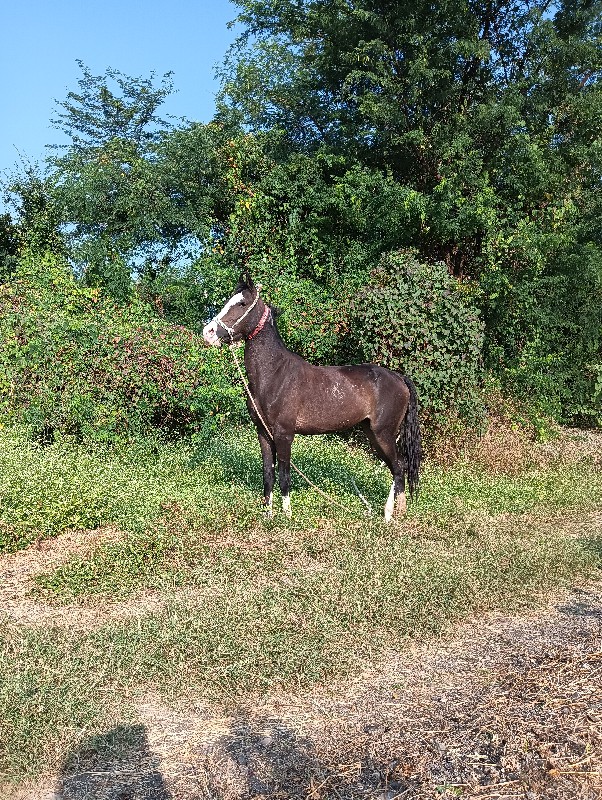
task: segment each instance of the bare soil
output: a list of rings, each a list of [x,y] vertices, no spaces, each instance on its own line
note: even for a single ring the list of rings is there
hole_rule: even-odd
[[[50,572],[73,557],[89,555],[100,543],[118,539],[123,534],[115,528],[102,529],[69,531],[53,539],[43,539],[25,549],[9,554],[0,555],[0,617],[8,617],[12,622],[34,626],[61,625],[83,630],[113,621],[117,621],[158,610],[163,606],[163,600],[158,593],[150,592],[141,593],[126,604],[104,598],[102,604],[87,602],[54,605],[38,600],[32,592],[35,588],[34,578],[38,575]]]

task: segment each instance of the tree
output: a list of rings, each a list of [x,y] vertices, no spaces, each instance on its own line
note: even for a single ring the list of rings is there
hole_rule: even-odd
[[[18,230],[9,214],[0,214],[0,281],[7,280],[13,272],[16,266],[16,259],[19,249],[19,241]]]
[[[55,125],[71,137],[71,143],[64,148],[64,152],[49,159],[54,198],[60,208],[64,232],[69,244],[70,254],[87,283],[105,285],[114,296],[123,297],[130,291],[132,274],[140,275],[150,264],[154,272],[181,256],[181,246],[196,252],[209,229],[204,198],[199,202],[199,192],[196,188],[191,199],[183,184],[193,176],[182,177],[173,164],[182,154],[182,139],[186,140],[188,158],[193,152],[203,164],[207,159],[206,141],[196,125],[188,126],[171,139],[174,127],[160,119],[157,112],[162,102],[174,90],[170,74],[164,75],[158,88],[154,84],[154,73],[148,78],[132,78],[110,68],[103,76],[95,76],[79,61],[83,72],[79,92],[70,92],[66,100],[60,103]]]
[[[57,147],[67,149],[70,155],[75,151],[85,157],[116,140],[123,140],[136,144],[142,154],[147,151],[148,145],[159,140],[163,131],[169,130],[172,126],[157,116],[156,112],[166,97],[174,91],[171,73],[164,74],[159,87],[154,87],[155,72],[148,78],[126,76],[118,70],[108,68],[103,76],[94,76],[81,60],[77,60],[84,76],[78,81],[80,92],[69,92],[65,101],[56,101],[60,110],[52,123],[71,138],[71,144]]]
[[[476,274],[482,263],[483,244],[509,210],[522,217],[535,211],[568,180],[591,185],[594,178],[587,166],[576,176],[575,165],[592,158],[592,137],[597,138],[602,60],[599,44],[600,2],[569,0],[554,6],[547,0],[483,2],[397,3],[380,0],[238,0],[243,33],[231,51],[223,75],[223,98],[255,131],[276,131],[287,141],[289,152],[329,152],[345,158],[347,163],[376,168],[424,196],[425,220],[416,244],[426,257],[443,258],[454,275]]]
[[[599,0],[547,0],[393,3],[383,0],[237,0],[243,32],[231,50],[223,71],[222,105],[263,138],[267,150],[285,174],[302,158],[336,166],[323,179],[323,191],[301,190],[295,207],[307,200],[321,213],[304,212],[311,231],[322,230],[323,252],[348,250],[336,263],[339,270],[350,263],[349,254],[363,248],[365,266],[382,252],[413,245],[425,261],[443,261],[479,304],[487,322],[484,350],[487,364],[509,389],[534,399],[559,418],[602,419],[602,323],[602,238],[600,228],[600,182],[602,178],[602,91],[601,4]],[[362,175],[364,187],[388,187],[371,198],[366,191],[342,191],[349,208],[325,200],[350,177]],[[341,222],[354,219],[352,231]]]
[[[60,232],[61,218],[50,184],[45,177],[41,168],[36,163],[25,163],[21,171],[8,177],[4,185],[4,199],[7,206],[13,208],[13,216],[7,214],[3,217],[2,232],[2,241],[10,265],[19,254],[27,252],[43,254],[49,252],[59,255],[65,254],[64,240]]]

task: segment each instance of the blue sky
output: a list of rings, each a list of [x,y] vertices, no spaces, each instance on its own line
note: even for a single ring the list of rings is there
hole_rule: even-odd
[[[5,174],[20,163],[20,152],[26,160],[41,162],[46,154],[44,145],[65,141],[61,134],[51,126],[56,100],[64,99],[70,90],[77,90],[81,72],[75,60],[82,60],[95,75],[102,75],[108,66],[131,76],[148,76],[153,70],[159,77],[171,70],[177,93],[168,98],[161,110],[163,115],[170,114],[207,122],[213,114],[216,83],[213,72],[236,35],[226,24],[236,17],[237,8],[227,0],[171,0],[167,2],[118,0],[5,0],[0,13],[1,44],[0,49],[0,110],[0,172]]]

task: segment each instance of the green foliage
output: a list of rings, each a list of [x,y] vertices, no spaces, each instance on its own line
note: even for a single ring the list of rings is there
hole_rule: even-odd
[[[601,88],[600,3],[583,0],[557,3],[553,9],[538,0],[510,7],[481,4],[376,4],[358,0],[344,4],[315,0],[238,0],[242,32],[223,69],[223,106],[263,137],[264,146],[278,164],[273,174],[287,175],[298,196],[290,205],[297,213],[293,219],[278,214],[280,199],[275,181],[264,180],[271,217],[279,219],[273,246],[282,253],[288,231],[295,231],[296,251],[313,270],[315,262],[339,273],[370,269],[382,252],[413,246],[425,261],[443,260],[451,274],[470,281],[484,317],[487,364],[509,390],[524,395],[561,421],[601,419],[600,380],[600,204],[602,92]],[[294,171],[303,159],[329,165],[319,180],[295,185]]]
[[[152,80],[127,78],[117,71],[108,69],[104,76],[95,76],[80,62],[83,73],[79,93],[70,92],[66,100],[58,104],[63,110],[55,120],[55,125],[69,135],[72,141],[63,155],[50,159],[53,192],[61,209],[61,219],[69,245],[70,254],[89,286],[104,286],[113,297],[124,300],[130,292],[131,276],[127,256],[148,241],[161,238],[161,224],[169,219],[169,200],[156,184],[153,149],[167,125],[156,117],[156,109],[173,88],[168,76],[164,76],[162,88],[154,89]]]
[[[552,7],[542,0],[510,6],[487,3],[380,4],[363,0],[239,0],[241,36],[225,61],[218,114],[212,124],[167,125],[158,116],[160,105],[173,88],[170,77],[130,78],[113,69],[95,77],[83,64],[79,90],[60,103],[56,122],[72,139],[62,154],[49,160],[47,176],[28,175],[12,184],[16,195],[18,248],[67,255],[83,282],[125,302],[135,290],[169,320],[198,330],[207,312],[222,304],[243,266],[265,283],[271,301],[285,311],[280,324],[288,345],[319,362],[357,361],[366,356],[352,330],[349,301],[363,290],[382,254],[412,247],[424,263],[440,262],[469,289],[485,320],[484,362],[504,389],[532,400],[536,413],[561,420],[595,422],[602,418],[601,238],[602,121],[600,0],[563,0]],[[426,383],[423,392],[440,410],[459,398],[436,399],[441,389]],[[418,349],[408,355],[413,364],[425,355]],[[471,393],[457,389],[469,406]]]
[[[188,266],[208,238],[213,222],[213,205],[228,202],[222,197],[220,147],[223,125],[184,124],[177,130],[156,116],[160,105],[174,89],[169,73],[157,87],[154,74],[147,78],[127,77],[117,70],[107,69],[104,75],[95,76],[80,62],[83,73],[78,92],[70,92],[66,100],[58,103],[60,111],[54,121],[55,125],[71,137],[71,144],[62,147],[64,152],[48,159],[47,185],[59,214],[59,224],[68,254],[87,286],[101,286],[120,301],[128,297],[133,279],[151,283],[164,275],[170,276],[183,264]]]
[[[329,363],[362,358],[361,353],[351,350],[348,337],[350,300],[368,280],[371,268],[385,246],[408,242],[420,225],[419,198],[377,171],[359,167],[348,169],[340,158],[315,157],[298,154],[281,164],[262,156],[258,137],[238,136],[227,142],[225,180],[232,199],[222,232],[212,252],[204,254],[195,265],[197,274],[211,274],[211,291],[217,305],[222,303],[236,281],[242,261],[265,286],[269,301],[284,312],[279,325],[287,345],[312,361]]]
[[[499,378],[504,389],[520,399],[528,398],[531,405],[560,422],[598,424],[602,422],[602,249],[593,230],[596,224],[590,208],[587,215],[571,204],[562,209],[551,208],[547,224],[522,223],[516,234],[500,239],[492,246],[491,265],[481,278],[479,301],[483,309],[487,330],[484,353],[486,364]]]
[[[59,230],[62,222],[60,209],[52,190],[52,185],[46,178],[38,165],[27,164],[21,173],[12,175],[3,185],[4,199],[7,205],[13,208],[14,218],[9,214],[5,215],[3,224],[4,236],[4,246],[12,257],[11,272],[15,267],[19,253],[27,251],[43,254],[49,252],[59,255],[65,255],[64,240]]]
[[[98,289],[78,285],[67,267],[51,258],[30,257],[23,260],[12,282],[2,287],[0,297],[0,406],[3,417],[29,423],[33,432],[45,437],[60,433],[101,440],[132,436],[155,429],[181,433],[197,430],[207,420],[241,414],[241,395],[233,383],[230,360],[219,351],[207,349],[200,338],[189,330],[163,321],[145,304],[133,296],[128,303],[119,306]]]
[[[377,362],[408,375],[416,382],[421,408],[441,421],[447,416],[456,414],[475,417],[480,411],[480,389],[483,377],[482,359],[483,325],[467,288],[449,275],[444,264],[421,264],[412,252],[398,252],[385,255],[373,275],[370,286],[359,295],[354,305],[354,330],[367,359]]]
[[[94,76],[82,61],[77,60],[83,76],[79,81],[79,92],[68,92],[67,100],[56,102],[60,110],[53,121],[55,125],[72,139],[72,147],[83,152],[108,144],[116,139],[121,139],[139,143],[155,140],[160,137],[161,131],[169,127],[167,123],[157,117],[156,112],[162,101],[174,91],[170,73],[164,74],[159,89],[154,86],[154,72],[147,78],[134,78],[126,76],[118,70],[108,68],[103,76]]]
[[[9,278],[16,266],[17,257],[19,246],[19,236],[17,227],[14,224],[10,215],[5,213],[0,215],[0,282]]]

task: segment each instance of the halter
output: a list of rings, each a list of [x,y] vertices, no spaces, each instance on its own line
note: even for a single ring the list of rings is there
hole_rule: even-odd
[[[270,316],[271,311],[270,306],[266,304],[264,311],[260,320],[257,326],[251,334],[247,337],[247,341],[249,341],[255,337],[264,327],[266,322]]]
[[[234,331],[235,327],[239,325],[256,305],[259,299],[260,293],[260,286],[258,285],[255,299],[246,311],[242,314],[240,318],[233,323],[232,327],[228,327],[218,316],[215,318],[218,325],[221,325],[226,331],[230,337],[230,340],[233,340]]]

